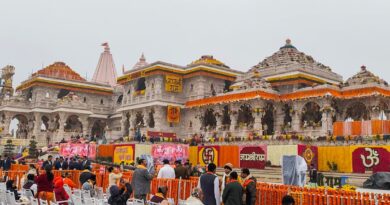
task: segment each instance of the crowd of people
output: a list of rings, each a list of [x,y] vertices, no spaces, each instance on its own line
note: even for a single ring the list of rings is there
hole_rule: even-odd
[[[189,198],[185,200],[185,204],[190,205],[255,205],[257,196],[256,185],[256,178],[252,176],[249,169],[245,168],[241,169],[239,173],[233,170],[233,165],[229,163],[224,165],[224,173],[221,179],[216,174],[216,164],[210,163],[204,168],[198,165],[194,167],[187,161],[183,166],[181,161],[176,161],[172,167],[168,160],[163,160],[163,166],[158,170],[157,178],[166,179],[189,179],[190,176],[199,176],[197,188],[193,189]],[[50,154],[47,159],[37,168],[34,164],[30,164],[29,170],[27,171],[22,188],[24,190],[30,190],[35,197],[41,200],[55,201],[64,201],[63,205],[67,205],[70,198],[64,187],[67,186],[71,189],[75,188],[88,191],[92,198],[96,195],[96,176],[91,170],[91,163],[86,157],[69,159],[69,160],[59,157],[54,160]],[[147,160],[142,158],[137,160],[137,165],[134,169],[131,182],[123,181],[122,174],[123,169],[119,167],[108,167],[108,204],[113,205],[125,205],[132,195],[136,199],[147,201],[147,195],[152,194],[150,202],[163,205],[169,205],[167,197],[168,187],[164,186],[158,187],[157,193],[150,193],[151,182],[154,177],[154,173],[149,172]],[[62,176],[54,177],[52,170],[81,170],[79,177],[79,188],[70,177],[69,172],[64,171]],[[6,183],[6,189],[13,193],[17,201],[21,196],[18,191],[15,180],[8,180]],[[294,199],[290,196],[284,196],[282,205],[294,205]],[[9,159],[0,160],[1,169],[8,170]],[[45,171],[39,174],[40,169]]]

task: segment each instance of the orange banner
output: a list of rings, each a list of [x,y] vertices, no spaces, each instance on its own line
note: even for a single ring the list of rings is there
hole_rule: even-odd
[[[180,107],[178,106],[167,106],[167,121],[170,123],[179,123],[180,121]]]
[[[239,147],[235,145],[231,145],[229,146],[220,146],[220,150],[219,161],[220,166],[224,166],[227,163],[231,163],[235,168],[239,167],[239,155],[240,157],[239,151]]]

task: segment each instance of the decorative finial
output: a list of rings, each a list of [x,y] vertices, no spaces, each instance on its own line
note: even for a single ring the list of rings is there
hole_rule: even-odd
[[[142,53],[140,58],[139,61],[141,62],[145,62],[146,60],[144,54],[145,53]]]
[[[126,73],[125,72],[125,68],[123,63],[122,65],[122,74]]]
[[[291,45],[291,39],[287,38],[289,39],[286,39],[286,45]]]
[[[366,71],[366,66],[364,65],[361,66],[361,71]]]
[[[107,52],[111,51],[110,50],[110,46],[109,48],[108,42],[105,42],[100,45],[104,47],[104,51]]]

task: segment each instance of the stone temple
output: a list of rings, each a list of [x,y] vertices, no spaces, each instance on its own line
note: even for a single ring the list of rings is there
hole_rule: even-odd
[[[275,135],[293,133],[311,137],[331,135],[333,122],[349,120],[355,121],[377,119],[390,119],[389,109],[390,103],[390,90],[388,83],[372,73],[365,66],[355,69],[359,72],[345,81],[329,67],[318,62],[312,57],[300,51],[288,39],[283,47],[245,72],[237,71],[210,55],[203,56],[185,66],[177,65],[160,61],[148,63],[143,55],[133,67],[128,69],[123,68],[123,73],[118,77],[111,52],[107,43],[103,44],[104,50],[99,59],[96,70],[91,81],[87,81],[65,63],[56,62],[34,73],[17,87],[13,88],[12,79],[16,69],[12,66],[5,66],[1,72],[2,85],[0,105],[0,124],[1,136],[12,134],[18,138],[25,139],[36,138],[40,145],[56,142],[76,135],[104,137],[109,141],[125,137],[133,138],[142,135],[152,138],[156,137],[173,138],[190,138],[194,136],[204,136],[205,138],[230,136],[243,137],[250,135]],[[11,121],[17,119],[16,130],[10,130]]]

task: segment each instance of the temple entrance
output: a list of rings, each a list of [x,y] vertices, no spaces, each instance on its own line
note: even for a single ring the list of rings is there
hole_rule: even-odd
[[[223,108],[222,115],[222,124],[224,128],[225,130],[226,128],[226,127],[230,126],[231,122],[229,111],[229,108],[226,104]]]
[[[44,132],[48,130],[49,128],[49,118],[46,116],[42,116],[41,118],[41,122],[40,131],[43,131]]]
[[[269,135],[273,134],[274,130],[274,108],[272,104],[268,102],[264,109],[264,115],[262,119],[263,134],[265,135]]]
[[[346,111],[346,116],[344,120],[360,121],[363,120],[369,120],[369,115],[368,110],[364,104],[360,102],[357,102],[350,104]]]
[[[283,127],[285,128],[289,128],[291,127],[292,119],[291,113],[292,109],[291,105],[287,104],[285,104],[283,108],[284,118],[283,123]]]
[[[106,122],[105,122],[101,120],[96,120],[98,121],[95,121],[92,127],[91,132],[91,136],[92,136],[96,138],[100,138],[104,136],[105,134],[105,132]]]
[[[214,112],[214,110],[212,108],[208,108],[205,112],[203,119],[203,125],[206,130],[212,130],[216,128],[216,118]]]
[[[130,114],[128,113],[126,113],[124,125],[124,130],[123,132],[124,136],[129,136],[130,132],[129,134],[130,124]]]
[[[10,124],[10,134],[14,137],[20,139],[27,139],[28,131],[28,120],[26,116],[21,114],[18,114],[13,117]]]
[[[64,130],[65,132],[69,132],[82,133],[83,126],[79,119],[79,117],[75,115],[72,115],[68,117],[65,123]]]
[[[320,106],[316,103],[312,102],[308,102],[310,103],[305,104],[304,109],[303,107],[302,112],[301,125],[303,125],[303,127],[309,127],[307,126],[316,127],[321,126],[322,122],[321,123],[322,115],[321,109]]]
[[[239,110],[238,113],[238,118],[237,120],[239,127],[249,127],[253,126],[254,120],[254,118],[252,114],[252,109],[250,105],[244,104],[245,105],[241,105]]]
[[[148,120],[148,124],[149,128],[154,128],[155,127],[154,114],[154,110],[153,109],[149,112],[148,116],[149,114]]]

